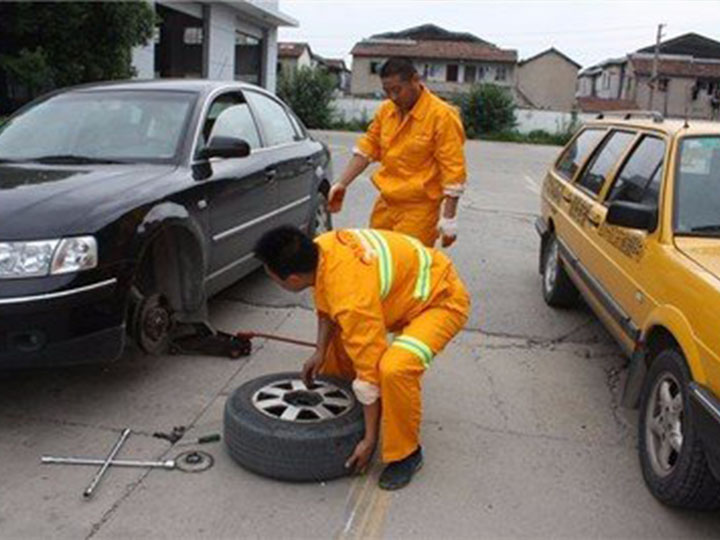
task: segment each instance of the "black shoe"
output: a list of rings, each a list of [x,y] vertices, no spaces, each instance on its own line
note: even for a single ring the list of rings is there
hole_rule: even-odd
[[[420,445],[413,453],[401,460],[389,463],[380,475],[379,484],[380,488],[386,490],[395,490],[400,489],[409,484],[414,474],[421,468],[423,463],[422,450]]]

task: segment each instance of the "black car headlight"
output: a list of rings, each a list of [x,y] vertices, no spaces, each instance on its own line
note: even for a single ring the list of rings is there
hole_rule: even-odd
[[[37,277],[75,272],[96,267],[98,262],[97,243],[93,236],[83,236],[50,240],[28,241],[0,242],[0,279]]]

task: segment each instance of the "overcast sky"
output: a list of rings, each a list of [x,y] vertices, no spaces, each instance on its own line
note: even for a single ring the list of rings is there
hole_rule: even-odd
[[[280,10],[298,20],[299,28],[280,28],[280,41],[307,41],[315,53],[328,57],[342,57],[349,63],[351,49],[356,42],[373,34],[399,30],[425,23],[433,23],[449,30],[469,32],[502,48],[516,49],[521,60],[553,46],[585,67],[608,58],[622,56],[637,49],[654,43],[658,23],[665,23],[665,40],[692,31],[720,41],[720,1],[710,0],[661,1],[657,0],[636,1],[610,0],[543,1],[425,0],[280,0]]]

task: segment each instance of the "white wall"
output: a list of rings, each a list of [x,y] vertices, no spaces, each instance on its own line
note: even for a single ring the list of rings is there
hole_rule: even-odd
[[[534,130],[544,130],[550,133],[558,133],[566,130],[572,121],[572,113],[564,112],[517,108],[516,112],[517,130],[522,133],[528,133]],[[347,121],[354,120],[361,120],[364,112],[366,120],[372,119],[382,100],[347,97],[342,97],[334,100],[333,105],[337,118]],[[597,115],[581,113],[578,117],[578,121],[582,122],[593,118]]]
[[[133,48],[132,55],[132,64],[136,71],[137,72],[135,78],[142,79],[153,79],[155,76],[155,71],[154,67],[155,61],[155,47],[151,37],[147,46],[141,46]]]
[[[206,8],[208,14],[207,27],[209,31],[207,33],[208,45],[207,78],[214,80],[233,80],[235,69],[235,22],[236,12],[230,8],[221,4],[211,3]]]

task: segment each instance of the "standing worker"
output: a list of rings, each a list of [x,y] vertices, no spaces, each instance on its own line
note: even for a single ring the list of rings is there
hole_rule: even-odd
[[[457,237],[457,205],[466,180],[466,168],[463,148],[465,137],[461,119],[456,109],[433,94],[423,85],[411,59],[396,57],[385,61],[380,70],[383,89],[389,99],[383,102],[365,134],[358,140],[349,163],[329,193],[329,212],[339,212],[348,186],[373,161],[380,161],[380,167],[373,177],[373,182],[380,192],[374,206],[370,220],[370,228],[391,230],[411,235],[432,248],[440,233],[443,248],[451,245]]]
[[[350,380],[357,400],[364,405],[365,435],[345,464],[357,471],[365,471],[377,442],[379,428],[382,423],[382,460],[387,463],[378,482],[382,489],[398,489],[408,484],[423,462],[419,434],[421,418],[421,378],[433,359],[462,328],[467,320],[470,305],[469,296],[450,259],[441,252],[424,246],[415,238],[390,231],[364,230],[344,230],[325,233],[313,241],[296,227],[282,226],[267,232],[255,246],[255,255],[262,261],[269,276],[286,290],[298,292],[312,286],[318,317],[318,334],[315,353],[303,365],[303,377],[308,385],[317,373],[337,376]],[[388,332],[396,333],[394,339],[388,344]]]

